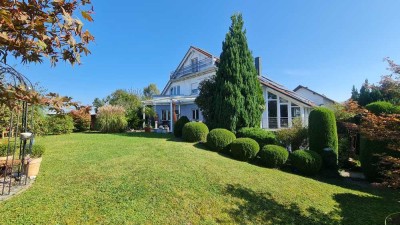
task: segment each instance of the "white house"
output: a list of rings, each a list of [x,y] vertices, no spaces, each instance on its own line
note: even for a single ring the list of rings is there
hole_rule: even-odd
[[[329,98],[322,94],[316,92],[312,90],[307,87],[300,85],[293,90],[293,91],[302,96],[314,102],[316,105],[321,106],[329,106],[336,103],[337,102]]]
[[[200,121],[204,120],[201,112],[198,107],[194,102],[199,93],[198,87],[200,82],[215,75],[218,68],[219,59],[211,54],[199,48],[191,46],[176,69],[170,74],[170,79],[159,96],[155,96],[152,100],[143,101],[144,106],[149,105],[153,106],[158,116],[157,121],[159,125],[168,125],[173,131],[173,121],[182,116],[186,116],[193,121]],[[258,78],[262,87],[264,98],[265,98],[266,106],[262,116],[262,121],[260,126],[265,129],[277,129],[290,127],[294,118],[301,118],[304,125],[308,125],[308,116],[312,108],[318,104],[304,97],[265,77],[261,76],[261,63],[260,58],[256,58],[256,67],[259,74]]]

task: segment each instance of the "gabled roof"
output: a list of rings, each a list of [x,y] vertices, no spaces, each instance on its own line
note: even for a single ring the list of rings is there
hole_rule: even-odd
[[[337,102],[333,100],[324,95],[319,93],[312,90],[307,87],[300,85],[296,87],[293,91],[295,92],[300,89],[305,89],[316,95],[320,96],[334,103],[335,103]]]
[[[258,78],[261,84],[266,86],[282,94],[298,101],[302,103],[311,107],[316,106],[315,103],[301,96],[295,92],[288,89],[282,85],[279,84],[265,77],[259,76]]]

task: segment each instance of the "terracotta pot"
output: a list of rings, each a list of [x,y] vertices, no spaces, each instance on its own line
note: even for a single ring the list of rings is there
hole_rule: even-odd
[[[145,127],[145,132],[151,132],[152,128],[148,127]]]
[[[37,176],[39,172],[40,167],[42,159],[42,157],[38,158],[34,158],[28,163],[30,164],[27,164],[25,169],[28,171],[27,177],[28,175],[28,177],[33,176]]]

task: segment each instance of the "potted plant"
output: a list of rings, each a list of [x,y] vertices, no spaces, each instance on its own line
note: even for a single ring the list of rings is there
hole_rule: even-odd
[[[32,147],[32,149],[31,154],[27,157],[25,170],[27,173],[27,177],[36,176],[39,172],[40,167],[42,159],[42,156],[45,151],[45,147],[42,145],[38,145],[34,144]]]

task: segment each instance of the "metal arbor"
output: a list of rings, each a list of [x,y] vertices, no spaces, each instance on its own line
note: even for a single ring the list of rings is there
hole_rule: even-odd
[[[2,129],[2,137],[1,142],[6,153],[4,157],[0,157],[0,195],[7,195],[11,193],[15,187],[27,184],[28,180],[27,173],[29,161],[29,155],[32,149],[33,139],[32,128],[33,130],[33,109],[32,104],[28,103],[28,98],[24,98],[24,94],[29,93],[33,90],[33,85],[26,77],[7,64],[0,63],[0,83],[1,87],[0,102],[0,114],[1,120],[0,129]]]

